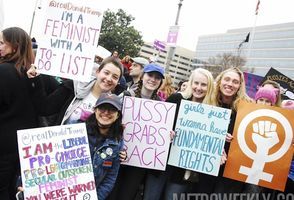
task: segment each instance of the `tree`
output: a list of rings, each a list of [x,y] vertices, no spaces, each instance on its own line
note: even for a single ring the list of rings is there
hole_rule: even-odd
[[[244,67],[246,63],[246,59],[242,57],[233,55],[232,53],[222,53],[224,54],[219,54],[215,57],[211,57],[208,59],[208,63],[205,64],[205,68],[212,72],[214,76],[214,77],[220,73],[222,71],[227,69],[231,67],[237,67],[241,69],[242,71],[247,69],[248,68]]]
[[[141,47],[144,43],[141,36],[140,32],[135,29],[131,24],[131,23],[135,18],[130,15],[128,15],[120,8],[116,13],[109,10],[107,10],[104,14],[99,40],[99,44],[107,49],[112,52],[115,50],[117,50],[122,58],[124,56],[127,54],[132,57],[137,56],[139,52]]]

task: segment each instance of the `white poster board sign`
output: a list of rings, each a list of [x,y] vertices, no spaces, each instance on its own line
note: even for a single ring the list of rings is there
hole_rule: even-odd
[[[97,1],[83,1],[73,0],[69,1],[63,0],[57,1],[44,1],[44,18],[43,23],[39,26],[41,38],[38,38],[38,48],[35,63],[39,73],[76,80],[84,81],[90,81],[92,70],[94,64],[95,50],[97,47],[103,16],[103,11],[100,5]]]
[[[214,106],[183,100],[182,99],[179,111],[176,126],[176,136],[172,144],[168,164],[182,168],[217,176],[219,170],[221,157],[225,142],[228,127],[230,120],[231,110]]]
[[[161,170],[165,170],[170,142],[170,132],[172,128],[175,114],[176,104],[132,97],[125,96],[123,104],[123,118],[122,122],[125,126],[124,133],[124,141],[128,156],[127,161],[122,164],[145,168]]]
[[[25,199],[36,199],[40,200],[53,199],[97,199],[96,189],[88,141],[85,124],[74,124],[72,125],[57,126],[22,130],[17,130],[18,138],[19,153],[21,166],[22,185],[24,189],[24,195]]]

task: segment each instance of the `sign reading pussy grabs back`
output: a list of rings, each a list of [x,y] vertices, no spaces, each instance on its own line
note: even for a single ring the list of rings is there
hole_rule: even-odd
[[[172,128],[175,114],[176,104],[158,101],[125,96],[123,106],[123,123],[125,127],[124,132],[124,142],[128,157],[127,161],[122,163],[122,164],[145,168],[161,170],[165,170],[170,142],[170,132]]]

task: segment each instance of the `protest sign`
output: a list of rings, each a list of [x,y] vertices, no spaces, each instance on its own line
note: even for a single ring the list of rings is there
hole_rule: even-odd
[[[273,68],[270,68],[270,69],[267,73],[262,81],[262,83],[267,80],[271,80],[276,82],[280,84],[281,96],[282,99],[290,99],[294,100],[294,80],[291,79],[285,75]]]
[[[294,115],[293,111],[279,108],[254,104],[241,101],[238,106],[238,111],[233,134],[234,138],[231,143],[227,161],[224,173],[225,177],[245,182],[283,191],[285,186],[293,153],[292,138],[293,140],[294,120],[293,122]]]
[[[125,96],[123,104],[123,117],[122,122],[125,126],[124,135],[124,141],[128,156],[128,161],[121,164],[123,164],[145,168],[161,170],[165,170],[168,153],[170,142],[170,132],[172,128],[175,114],[176,104],[139,98]]]
[[[176,136],[172,144],[168,164],[171,165],[216,176],[218,175],[220,165],[220,161],[223,150],[228,127],[230,120],[231,110],[214,106],[183,100],[182,99],[176,125]]]
[[[97,199],[96,189],[88,141],[85,124],[75,124],[71,125],[57,126],[32,129],[20,130],[17,131],[18,136],[19,154],[21,167],[22,185],[24,189],[24,195],[25,199],[35,199],[39,200],[52,199],[71,199],[75,200],[82,199]]]
[[[71,0],[70,2],[65,0],[60,0],[56,1],[45,1],[44,10],[44,21],[39,27],[41,32],[38,44],[38,48],[35,63],[39,72],[45,74],[76,80],[84,81],[90,81],[94,64],[95,50],[97,47],[103,15],[100,4],[95,1],[85,1]]]
[[[251,73],[245,72],[243,72],[245,81],[246,91],[247,95],[252,98],[254,99],[255,97],[255,95],[257,91],[258,87],[263,79],[263,77],[261,76],[256,75]]]

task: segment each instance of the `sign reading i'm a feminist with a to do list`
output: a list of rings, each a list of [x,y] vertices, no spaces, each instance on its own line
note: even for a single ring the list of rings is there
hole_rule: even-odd
[[[172,144],[168,164],[171,165],[211,175],[217,176],[219,171],[221,155],[223,150],[228,127],[230,120],[231,110],[185,100],[182,99],[176,125],[176,136]]]
[[[128,160],[122,164],[145,168],[160,170],[165,170],[170,142],[170,132],[172,129],[175,113],[176,104],[139,98],[125,96],[123,106],[123,118],[122,122],[125,126],[124,133],[124,139],[125,149],[127,150]]]
[[[77,200],[82,199],[86,200],[90,199],[93,200],[97,199],[96,189],[90,153],[86,129],[85,124],[75,124],[71,125],[57,126],[22,130],[17,131],[18,137],[19,152],[21,167],[22,185],[24,189],[24,197],[28,200],[45,200],[50,199]]]
[[[103,10],[99,1],[58,0],[56,1],[45,1],[44,7],[42,9],[44,18],[43,23],[38,26],[39,28],[38,49],[35,61],[38,72],[45,74],[76,80],[85,81],[90,81],[94,62],[95,50],[97,46],[103,17]]]

